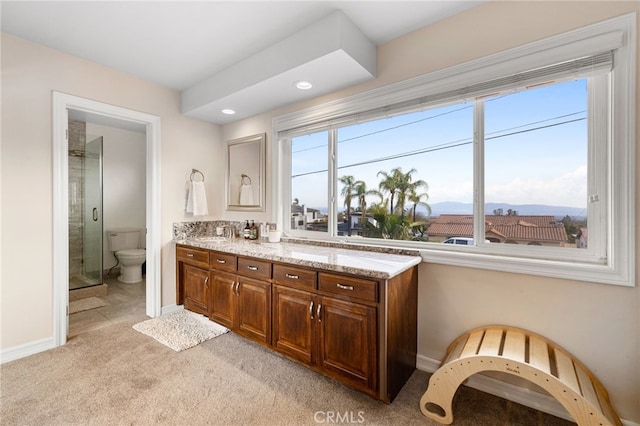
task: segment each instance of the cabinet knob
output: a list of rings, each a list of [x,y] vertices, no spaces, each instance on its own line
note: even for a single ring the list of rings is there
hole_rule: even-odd
[[[259,268],[256,266],[247,266],[247,270],[248,269],[252,271],[258,271]]]
[[[322,321],[321,316],[321,310],[322,306],[320,303],[317,308],[316,315],[318,321],[320,322]]]
[[[207,289],[208,287],[209,276],[206,276],[205,279],[204,284]]]
[[[310,311],[310,319],[313,320],[314,318],[313,310],[314,304],[314,303],[312,300],[310,303],[309,313]]]
[[[299,276],[297,275],[295,275],[287,273],[286,272],[285,276],[290,279],[295,279],[295,280],[299,279]]]
[[[216,262],[220,264],[226,264],[226,261],[221,259],[216,259]]]
[[[194,257],[194,254],[192,253],[187,253],[186,256],[189,257]]]

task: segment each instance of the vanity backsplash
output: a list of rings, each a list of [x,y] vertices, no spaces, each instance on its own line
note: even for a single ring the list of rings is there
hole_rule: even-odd
[[[173,241],[182,241],[196,238],[216,235],[216,227],[231,226],[238,241],[242,241],[242,232],[246,221],[194,221],[192,222],[183,222],[173,223]],[[355,250],[393,254],[413,256],[420,256],[419,250],[394,247],[367,245],[358,244],[358,239],[338,241],[326,241],[289,237],[282,237],[281,241],[290,243],[326,247],[343,248]]]
[[[173,223],[173,240],[184,240],[196,237],[207,236],[211,236],[215,235],[216,227],[229,226],[233,229],[236,236],[241,235],[242,229],[244,226],[244,221],[194,221],[192,222],[183,222]]]

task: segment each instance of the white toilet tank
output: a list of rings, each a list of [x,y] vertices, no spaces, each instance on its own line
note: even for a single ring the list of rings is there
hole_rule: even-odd
[[[123,250],[134,249],[140,248],[140,230],[133,228],[123,228],[119,229],[114,229],[107,231],[108,237],[108,243],[110,251],[115,252]]]

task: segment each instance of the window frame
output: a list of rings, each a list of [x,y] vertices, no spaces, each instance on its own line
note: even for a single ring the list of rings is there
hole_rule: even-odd
[[[278,117],[273,118],[273,216],[289,237],[345,241],[345,237],[333,236],[336,218],[337,171],[335,165],[335,129],[360,113],[366,120],[367,111],[395,104],[394,114],[413,110],[421,97],[488,81],[499,77],[598,53],[609,48],[614,51],[614,69],[605,76],[589,79],[603,79],[596,86],[606,88],[610,93],[589,90],[589,114],[598,109],[599,113],[589,117],[589,138],[606,139],[606,144],[590,143],[589,164],[589,188],[599,185],[597,194],[607,207],[599,210],[604,214],[606,235],[590,231],[590,241],[596,250],[591,259],[569,253],[547,247],[523,246],[517,253],[484,244],[484,171],[483,144],[476,140],[479,133],[484,134],[482,100],[474,100],[480,107],[474,109],[475,130],[474,143],[474,247],[450,245],[446,247],[396,240],[362,239],[365,245],[402,247],[420,249],[423,261],[444,264],[628,286],[635,286],[635,171],[636,19],[633,13],[625,15],[449,68]],[[291,136],[315,132],[324,129],[334,136],[329,136],[329,227],[326,233],[289,230],[291,157],[289,140]],[[588,218],[591,222],[593,207],[590,202]],[[446,104],[446,100],[431,102],[435,105]],[[599,101],[604,95],[610,102]]]

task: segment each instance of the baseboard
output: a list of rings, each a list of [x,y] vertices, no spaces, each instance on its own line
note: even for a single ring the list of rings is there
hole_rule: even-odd
[[[55,346],[53,337],[48,338],[21,345],[16,347],[0,351],[0,364],[2,364],[28,356],[54,348]]]
[[[165,306],[161,308],[161,315],[165,315],[182,310],[184,309],[183,305],[179,305],[173,304],[171,305]]]
[[[16,347],[3,350],[0,350],[0,364],[1,364],[29,356],[44,351],[55,348],[54,339],[51,337],[44,339],[24,344]],[[162,308],[161,314],[164,315],[179,311],[183,309],[182,305],[174,305],[169,305]]]
[[[464,385],[520,404],[555,416],[569,421],[576,422],[557,400],[549,395],[538,392],[495,379],[481,374],[475,374],[467,379]],[[435,372],[441,363],[440,361],[418,354],[416,360],[418,369],[430,373]],[[640,424],[622,419],[621,420],[624,426],[640,426]]]

